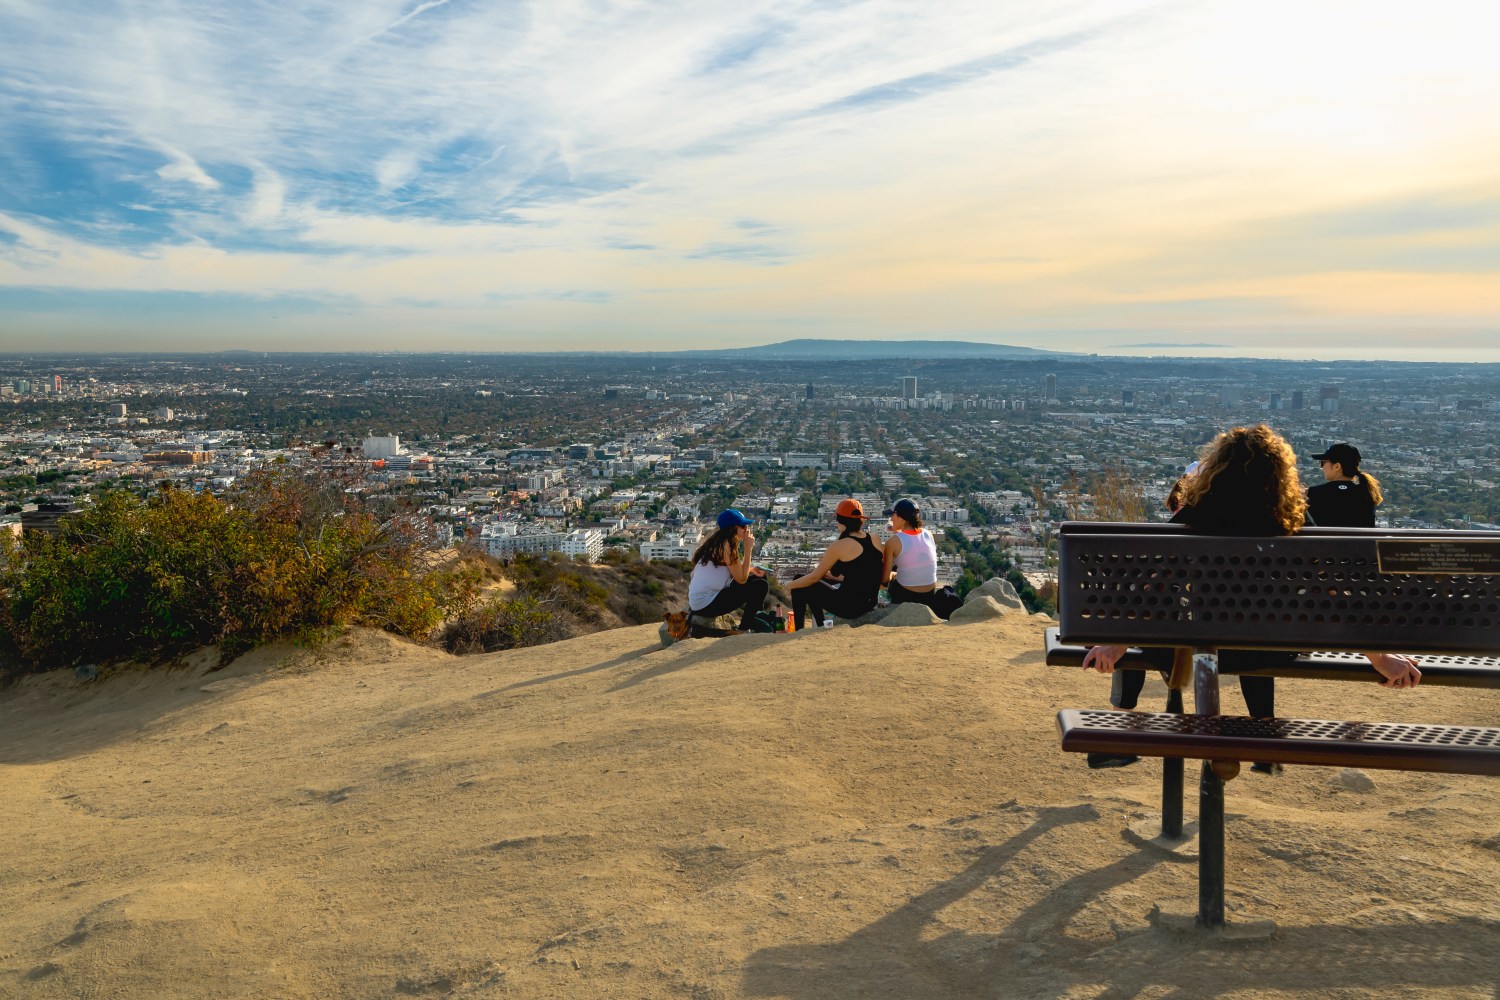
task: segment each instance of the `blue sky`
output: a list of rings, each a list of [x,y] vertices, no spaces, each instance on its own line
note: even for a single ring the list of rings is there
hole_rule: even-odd
[[[1105,352],[1500,360],[1500,73],[1486,3],[1280,2],[753,0],[669,3],[650,0],[263,2],[0,0],[0,349],[669,349],[809,337],[958,338]]]

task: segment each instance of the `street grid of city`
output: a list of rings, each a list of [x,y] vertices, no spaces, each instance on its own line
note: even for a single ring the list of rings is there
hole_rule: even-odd
[[[719,509],[735,505],[760,522],[758,562],[784,579],[808,569],[836,531],[831,508],[849,494],[875,514],[900,495],[917,497],[930,524],[1000,548],[1038,586],[1047,574],[1047,542],[1061,519],[1094,516],[1090,489],[1108,469],[1144,487],[1150,516],[1165,519],[1162,500],[1175,477],[1218,430],[1265,420],[1293,442],[1307,486],[1322,480],[1309,456],[1335,440],[1355,442],[1386,492],[1381,525],[1500,530],[1500,495],[1495,472],[1500,425],[1500,365],[1055,357],[1036,360],[750,360],[704,355],[304,355],[227,352],[213,355],[0,356],[0,458],[5,522],[16,527],[39,500],[121,486],[147,491],[166,482],[218,492],[264,462],[333,463],[357,473],[364,489],[411,497],[457,542],[476,542],[498,557],[548,550],[598,560],[609,545],[653,558],[685,558]],[[953,580],[961,564],[950,554],[943,569]]]

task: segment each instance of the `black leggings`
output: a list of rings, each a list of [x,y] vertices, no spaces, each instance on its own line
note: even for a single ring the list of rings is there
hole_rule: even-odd
[[[807,586],[791,590],[795,628],[800,629],[805,627],[806,612],[811,609],[816,625],[821,626],[824,622],[824,611],[828,612],[838,617],[848,619],[856,618],[873,609],[875,603],[867,597],[861,598],[840,588],[835,589],[820,581]]]
[[[1240,686],[1249,716],[1259,718],[1274,717],[1274,677],[1250,675],[1239,675]],[[1111,702],[1115,707],[1128,710],[1135,708],[1147,674],[1142,670],[1116,670],[1112,683]],[[1284,656],[1291,660],[1297,653],[1254,652],[1238,650],[1226,650],[1220,654],[1221,661],[1242,657],[1252,657],[1261,661],[1272,656]],[[1173,649],[1151,648],[1144,651],[1159,669],[1170,670],[1173,658]]]
[[[749,631],[755,614],[762,608],[769,591],[769,583],[765,577],[751,575],[744,583],[732,582],[720,591],[706,607],[691,610],[693,615],[711,618],[730,613],[737,609],[743,609],[739,627],[741,631]]]
[[[908,603],[915,603],[927,606],[941,619],[948,620],[953,612],[963,604],[950,586],[935,586],[933,590],[924,592],[909,590],[893,578],[886,587],[891,604]]]
[[[887,585],[887,593],[892,604],[903,603],[917,603],[931,607],[941,588],[935,587],[930,591],[923,592],[910,590],[902,585],[893,577]]]

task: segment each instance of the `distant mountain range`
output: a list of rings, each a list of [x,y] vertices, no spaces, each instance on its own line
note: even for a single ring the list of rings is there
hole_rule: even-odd
[[[677,356],[724,358],[812,360],[871,359],[995,359],[1018,360],[1077,355],[1071,352],[1051,351],[997,344],[958,341],[922,340],[889,341],[813,339],[797,339],[766,345],[725,349],[666,352]]]

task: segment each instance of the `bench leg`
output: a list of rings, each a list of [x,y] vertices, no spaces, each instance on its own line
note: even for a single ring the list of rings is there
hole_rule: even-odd
[[[1162,800],[1161,808],[1162,820],[1161,836],[1174,840],[1181,837],[1183,827],[1184,759],[1168,757],[1163,759]],[[1166,711],[1170,713],[1182,714],[1184,706],[1182,691],[1178,689],[1169,690]]]
[[[1211,761],[1203,761],[1200,783],[1199,821],[1199,909],[1197,921],[1200,926],[1208,928],[1221,928],[1225,925],[1224,906],[1225,844],[1224,827],[1224,781],[1215,771]]]

